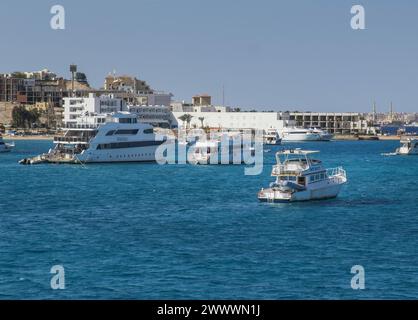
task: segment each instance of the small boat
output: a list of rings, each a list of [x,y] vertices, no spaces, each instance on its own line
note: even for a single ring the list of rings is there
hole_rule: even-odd
[[[269,188],[261,189],[258,194],[258,199],[263,202],[284,202],[305,201],[309,200],[334,198],[338,195],[343,184],[347,182],[346,174],[345,170],[341,167],[330,169],[325,169],[320,160],[312,159],[310,156],[320,152],[314,151],[302,150],[298,148],[294,150],[284,150],[276,153],[277,164],[273,166],[272,175],[277,179],[270,184]]]
[[[416,137],[409,137],[401,139],[400,144],[401,142],[401,147],[397,148],[395,153],[398,155],[418,155],[418,138]]]
[[[15,146],[14,142],[10,143],[4,142],[2,137],[0,135],[0,153],[3,153],[10,152]]]
[[[235,136],[225,135],[223,139],[222,135],[218,139],[204,140],[198,140],[190,146],[187,156],[187,161],[191,164],[197,165],[198,164],[241,164],[244,160],[244,152],[248,152],[251,156],[255,156],[255,149],[251,142],[240,139],[242,138],[237,134],[233,135]]]
[[[281,143],[281,138],[280,138],[276,129],[268,129],[263,138],[264,138],[264,144],[267,145],[280,145]]]
[[[323,130],[320,128],[313,127],[313,128],[308,129],[312,132],[319,135],[320,139],[318,140],[323,141],[330,141],[334,136],[334,135],[325,130]]]

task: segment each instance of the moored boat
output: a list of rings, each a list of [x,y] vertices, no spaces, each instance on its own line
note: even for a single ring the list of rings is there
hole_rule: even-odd
[[[66,132],[64,136],[58,136],[54,138],[55,147],[48,152],[32,158],[27,158],[20,161],[21,164],[34,164],[46,162],[55,163],[75,163],[114,162],[132,162],[155,161],[155,152],[158,146],[164,143],[165,139],[157,139],[152,126],[148,124],[138,122],[135,114],[124,112],[120,112],[107,115],[97,115],[89,117],[89,123],[84,123],[80,122],[71,126]]]

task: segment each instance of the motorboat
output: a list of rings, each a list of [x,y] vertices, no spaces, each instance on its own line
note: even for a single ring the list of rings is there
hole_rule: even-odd
[[[10,143],[4,142],[3,138],[0,135],[0,153],[4,153],[12,151],[15,146],[14,142]]]
[[[416,137],[405,137],[407,138],[403,138],[400,140],[401,146],[397,149],[396,150],[396,154],[399,155],[417,155],[418,153],[418,138]]]
[[[269,188],[261,189],[258,194],[258,199],[263,202],[286,202],[303,201],[321,199],[327,199],[337,197],[343,184],[347,183],[346,171],[341,167],[326,169],[320,160],[314,159],[311,156],[320,152],[316,151],[303,150],[298,148],[298,149],[283,150],[276,153],[276,158],[277,164],[273,166],[272,174],[276,179],[270,184]]]

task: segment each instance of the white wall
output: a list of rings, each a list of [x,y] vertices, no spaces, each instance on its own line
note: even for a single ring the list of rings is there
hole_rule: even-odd
[[[127,109],[126,103],[121,99],[110,96],[103,96],[97,97],[93,94],[90,94],[89,97],[82,97],[80,98],[76,97],[64,98],[64,123],[73,122],[77,122],[76,118],[83,115],[88,112],[89,113],[96,113],[98,114],[115,112],[122,111],[126,111]]]
[[[272,128],[280,130],[290,121],[280,120],[280,113],[274,112],[189,112],[187,113],[193,116],[190,123],[191,127],[195,124],[197,128],[201,128],[201,122],[198,117],[204,117],[203,125],[213,128],[241,129],[250,128],[266,130]],[[179,118],[188,112],[173,112],[173,115],[176,119],[180,128],[183,124]],[[293,126],[293,121],[288,124]]]

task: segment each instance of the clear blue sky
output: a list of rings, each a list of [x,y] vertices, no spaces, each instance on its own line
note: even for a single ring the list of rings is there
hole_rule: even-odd
[[[86,73],[91,84],[96,87],[102,86],[104,77],[112,70],[133,75],[145,80],[154,88],[172,92],[177,100],[188,100],[195,93],[210,93],[216,103],[222,103],[222,85],[225,85],[226,102],[230,105],[260,109],[328,111],[370,111],[373,99],[377,101],[378,111],[388,111],[391,100],[396,111],[418,112],[418,1],[375,0],[371,1],[321,0],[311,1],[285,0],[230,1],[224,0],[121,0],[116,1],[56,0],[1,0],[0,5],[0,73],[21,70],[37,70],[45,67],[61,75],[69,77],[68,64],[77,63],[80,70]],[[55,4],[62,4],[66,10],[66,30],[55,31],[50,28],[50,7]],[[366,11],[366,30],[355,31],[350,28],[350,7],[355,4],[362,4]]]

